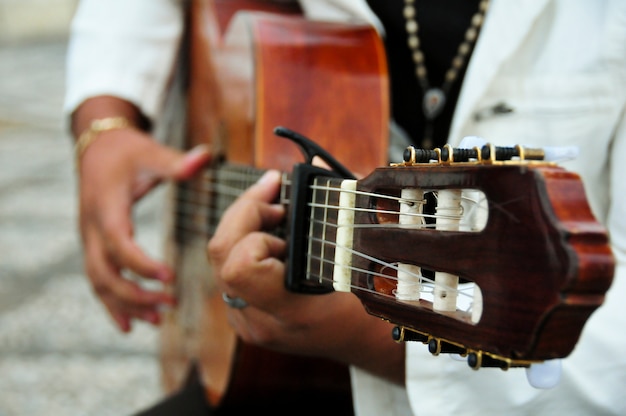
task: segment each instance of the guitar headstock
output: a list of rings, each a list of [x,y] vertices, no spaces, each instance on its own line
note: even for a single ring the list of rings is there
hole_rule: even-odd
[[[416,340],[426,343],[433,354],[447,352],[467,355],[470,366],[477,368],[483,366],[526,366],[537,361],[566,357],[573,349],[588,317],[601,304],[612,279],[614,265],[606,231],[592,215],[580,177],[552,163],[541,161],[541,154],[521,148],[497,148],[490,146],[481,149],[442,149],[425,156],[425,162],[416,161],[416,155],[409,149],[404,163],[378,169],[356,185],[355,207],[369,207],[368,211],[356,210],[354,215],[352,271],[350,286],[369,312],[399,325],[394,336],[397,340]]]
[[[456,353],[466,356],[471,367],[515,367],[567,356],[575,347],[585,322],[594,310],[601,305],[612,280],[614,264],[606,230],[592,215],[580,176],[543,159],[541,149],[499,148],[490,145],[480,148],[422,150],[407,148],[404,162],[377,169],[361,181],[320,178],[309,184],[308,208],[301,218],[308,218],[304,231],[308,236],[306,247],[292,247],[291,252],[304,251],[307,258],[298,264],[308,285],[313,282],[326,287],[332,280],[335,290],[351,291],[359,297],[368,312],[396,324],[394,338],[399,341],[422,341],[433,354]]]

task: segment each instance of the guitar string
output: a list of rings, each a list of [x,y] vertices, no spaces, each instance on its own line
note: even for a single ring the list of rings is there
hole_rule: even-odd
[[[196,216],[198,209],[204,209],[205,213],[211,204],[198,201],[196,197],[191,199],[179,197],[178,212],[177,226],[184,231],[190,232],[208,238],[211,234],[212,229],[208,225],[201,227],[194,221],[185,221],[181,223],[181,211],[184,211],[182,217],[186,219]],[[200,191],[206,192],[206,196],[211,194],[218,197],[229,197],[228,204],[234,201],[241,193],[241,187],[230,186],[215,182],[214,178],[203,178],[204,185]],[[258,178],[258,174],[249,174],[229,171],[227,175],[219,175],[221,180],[227,177],[237,182],[253,183]],[[424,201],[412,201],[388,195],[363,192],[354,193],[367,196],[392,199],[399,203],[420,204]],[[367,227],[397,227],[408,228],[408,225],[394,224],[355,224],[354,228]],[[399,214],[395,211],[368,209],[368,212],[392,214]],[[329,187],[315,186],[316,188],[332,192],[341,192],[341,190]],[[382,266],[397,270],[393,263],[382,262],[376,259]],[[431,284],[436,284],[432,279],[421,276],[421,280]],[[326,204],[316,204],[325,208],[338,209],[338,207]],[[458,289],[450,287],[443,288],[468,296]],[[425,228],[435,226],[431,224],[424,224],[413,228]],[[436,218],[438,215],[418,214],[423,217]],[[366,256],[368,255],[351,250],[354,255]],[[351,284],[353,289],[362,290],[363,288]],[[189,187],[183,187],[183,193],[190,191]],[[385,278],[396,279],[391,276],[385,275]],[[324,225],[336,226],[336,224],[328,223]],[[335,244],[325,240],[324,244]],[[327,281],[332,281],[332,279],[322,278]],[[324,259],[325,262],[335,263]],[[214,220],[219,220],[214,215]]]
[[[466,292],[474,291],[475,283],[465,283],[460,286],[460,288],[452,288],[436,283],[428,283],[420,285],[420,296],[427,294],[434,295],[435,286],[445,289],[449,292],[453,292],[461,296],[463,296],[473,301],[474,299],[474,295]],[[355,285],[351,283],[347,286],[354,291],[358,291],[375,294],[395,300],[400,300],[393,295],[378,291],[377,290]],[[327,282],[328,283],[336,283],[333,279],[323,276],[317,275],[310,273],[310,280]],[[393,278],[387,275],[366,270],[362,270],[355,268],[349,268],[352,270],[365,272],[374,277]],[[460,309],[462,312],[469,313],[473,310],[471,301],[466,309]],[[423,298],[412,300],[413,301],[425,300]],[[391,264],[391,266],[395,266],[395,264]]]
[[[195,187],[183,186],[179,188],[182,192],[178,193],[176,200],[178,201],[176,211],[177,217],[186,219],[197,217],[200,210],[204,213],[209,212],[212,216],[200,216],[204,223],[211,222],[217,222],[219,213],[209,208],[215,208],[213,204],[208,202],[205,198],[190,198],[185,195],[189,194],[207,196],[214,195],[213,201],[217,200],[228,207],[241,193],[242,186],[229,186],[222,183],[218,183],[210,179],[205,181],[204,186],[199,189]],[[374,227],[421,228],[431,228],[437,225],[428,223],[411,225],[386,223],[387,224],[354,224],[353,228]],[[351,191],[358,195],[390,199],[399,203],[418,204],[423,204],[423,201],[411,201],[394,196],[358,191]],[[463,219],[462,215],[425,214],[420,213],[401,213],[403,215],[434,219],[440,218],[453,219]],[[231,174],[230,177],[241,183],[245,182],[252,183],[257,179],[258,175]],[[398,211],[362,208],[353,208],[354,211],[369,212],[379,214],[399,215]],[[311,207],[330,209],[338,209],[337,206],[325,204],[309,203]],[[193,224],[192,227],[185,226],[181,228],[200,228],[199,233],[206,233],[206,227],[198,227],[194,221],[185,221],[185,224]],[[332,187],[312,186],[314,188],[334,192],[347,192]],[[478,206],[478,201],[463,197],[474,206]],[[288,205],[290,201],[281,201]]]
[[[377,258],[345,246],[339,245],[334,242],[310,236],[309,240],[319,242],[323,244],[327,244],[347,251],[354,256],[358,256],[378,264],[384,267],[388,267],[397,272],[400,270],[396,262],[392,263],[386,262]],[[416,274],[407,270],[403,270],[403,272],[428,284],[439,287],[448,291],[472,298],[473,296],[463,292],[467,289],[465,287],[461,289],[441,284],[432,279],[425,276]],[[370,270],[357,268],[353,266],[349,266],[349,270],[364,273],[375,276],[387,278],[391,280],[398,281],[397,277],[374,272]],[[323,280],[329,282],[336,282],[331,278],[314,275],[312,280]],[[313,256],[317,260],[327,264],[336,265],[335,261]],[[351,288],[360,289],[361,287],[350,284]],[[419,291],[422,293],[428,293],[429,291]],[[344,264],[339,267],[347,267]]]
[[[201,209],[212,208],[211,204],[204,201],[200,201],[196,198],[189,198],[178,196],[176,200],[180,203],[177,206],[178,212],[192,217]],[[432,228],[436,227],[436,223],[409,224],[386,223],[382,224],[354,224],[350,226],[353,228],[398,228],[409,229]],[[207,192],[207,196],[211,194],[219,198],[224,196],[233,197],[227,201],[222,201],[228,205],[233,202],[241,192],[236,192],[238,188],[219,185],[215,187],[210,186],[203,190]],[[402,213],[403,216],[409,216],[418,217],[426,219],[438,219],[442,218],[447,219],[464,220],[463,214],[456,215],[411,213]],[[377,214],[400,215],[398,211],[387,210],[371,208],[349,208],[355,212],[368,212]],[[309,203],[308,205],[313,208],[338,209],[339,207],[329,204]],[[377,196],[381,198],[393,199],[400,203],[408,203],[405,199],[382,194],[378,194]],[[471,202],[472,206],[478,206],[479,202],[474,199],[463,197],[463,199]],[[326,187],[322,188],[318,187],[318,189],[324,189],[330,192],[345,192],[334,188]],[[356,191],[355,194],[369,196],[376,195],[371,193]],[[471,227],[470,223],[460,222],[459,226]],[[417,204],[423,201],[407,201],[410,203]],[[290,201],[287,200],[282,202],[288,205]],[[218,219],[216,217],[207,217],[210,218]],[[207,216],[201,219],[206,220]],[[211,214],[216,214],[212,210]]]

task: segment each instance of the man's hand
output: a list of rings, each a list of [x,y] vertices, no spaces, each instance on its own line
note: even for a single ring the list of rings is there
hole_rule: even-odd
[[[393,342],[391,336],[391,325],[366,313],[359,300],[353,294],[340,292],[324,295],[307,295],[290,293],[285,289],[284,282],[286,245],[284,241],[266,232],[280,223],[284,216],[284,208],[273,203],[278,195],[280,180],[278,172],[270,171],[262,179],[243,194],[224,214],[214,236],[209,243],[208,252],[219,288],[230,298],[242,298],[247,306],[229,308],[229,321],[240,337],[247,342],[283,352],[330,358],[348,364],[356,365],[399,383],[403,383],[404,371],[404,351],[402,346]]]
[[[208,149],[201,147],[184,154],[160,144],[141,130],[132,127],[101,132],[97,138],[83,153],[79,168],[80,230],[84,248],[85,268],[94,289],[121,330],[126,332],[130,331],[133,318],[156,324],[160,322],[159,308],[163,305],[174,305],[175,299],[165,291],[149,291],[124,276],[123,271],[132,272],[145,278],[168,282],[174,281],[173,271],[164,264],[147,256],[136,243],[133,237],[132,211],[134,203],[161,182],[167,180],[185,180],[194,175],[209,159]]]

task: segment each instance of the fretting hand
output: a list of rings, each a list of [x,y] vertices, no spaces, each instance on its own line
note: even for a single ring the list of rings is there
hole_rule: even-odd
[[[209,258],[214,268],[216,281],[229,304],[229,321],[240,337],[247,342],[283,352],[325,357],[349,364],[353,364],[403,384],[404,347],[391,341],[391,325],[366,313],[359,300],[350,293],[335,293],[324,295],[307,295],[290,293],[285,288],[284,282],[285,266],[284,261],[286,246],[285,241],[266,232],[280,223],[284,216],[284,207],[272,203],[278,194],[280,186],[279,173],[270,170],[262,179],[243,194],[225,213],[209,245]],[[242,299],[241,304],[233,303],[231,299]]]

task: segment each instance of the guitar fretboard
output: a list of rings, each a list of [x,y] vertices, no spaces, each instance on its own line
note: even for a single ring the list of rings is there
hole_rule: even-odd
[[[202,175],[194,179],[179,184],[176,190],[176,238],[178,243],[182,244],[189,239],[201,237],[208,240],[215,232],[221,218],[226,209],[234,202],[236,198],[259,179],[263,171],[253,168],[244,166],[221,163],[205,169]]]

